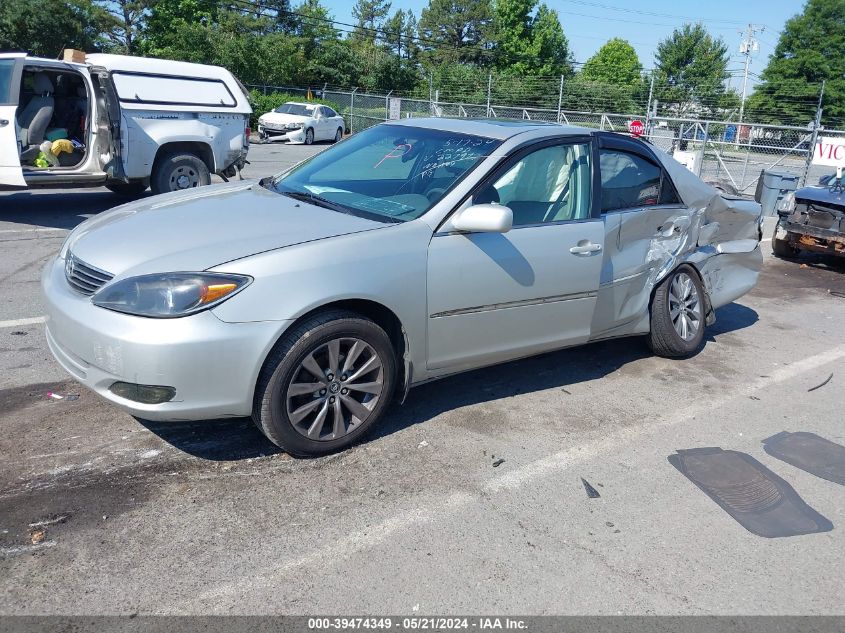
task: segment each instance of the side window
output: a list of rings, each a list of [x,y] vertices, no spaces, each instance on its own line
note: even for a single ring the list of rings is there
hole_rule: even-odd
[[[12,104],[12,97],[13,93],[12,78],[15,69],[16,59],[5,59],[0,61],[0,104]]]
[[[663,200],[660,192],[662,171],[660,167],[638,155],[617,150],[601,149],[600,154],[600,164],[602,188],[602,212],[668,203]]]
[[[336,112],[331,108],[324,106],[323,108],[324,114],[325,116],[330,118],[338,116]]]
[[[590,217],[591,197],[591,186],[590,143],[549,146],[539,149],[523,157],[514,163],[494,182],[484,187],[473,196],[473,203],[496,203],[507,206],[513,211],[514,226],[584,219]]]

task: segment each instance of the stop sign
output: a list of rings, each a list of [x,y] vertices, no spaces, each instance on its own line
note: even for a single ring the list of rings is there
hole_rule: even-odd
[[[638,137],[644,134],[645,128],[643,122],[639,120],[634,120],[628,123],[629,130],[632,136]]]

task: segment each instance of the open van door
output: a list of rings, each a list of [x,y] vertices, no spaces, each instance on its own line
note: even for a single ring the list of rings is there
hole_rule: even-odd
[[[91,66],[90,71],[95,90],[99,94],[94,97],[105,106],[108,122],[108,140],[107,147],[96,148],[101,152],[107,148],[111,157],[109,162],[102,167],[110,179],[126,181],[122,152],[123,148],[121,134],[121,113],[120,102],[109,71],[101,66]]]
[[[23,177],[20,161],[20,149],[16,129],[16,116],[18,105],[22,69],[24,64],[25,54],[0,54],[0,186],[11,186],[26,187],[26,182]]]

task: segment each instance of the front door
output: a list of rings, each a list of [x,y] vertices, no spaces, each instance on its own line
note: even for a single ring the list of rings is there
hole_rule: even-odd
[[[0,185],[7,186],[26,186],[20,163],[20,149],[17,136],[15,118],[17,113],[21,75],[24,57],[21,55],[0,57]]]
[[[522,153],[477,188],[470,203],[499,203],[512,209],[515,226],[507,233],[460,233],[448,230],[449,223],[431,239],[428,264],[428,368],[465,369],[584,342],[590,337],[590,328],[600,277],[604,231],[602,220],[593,216],[591,191],[592,173],[590,141],[545,145]]]

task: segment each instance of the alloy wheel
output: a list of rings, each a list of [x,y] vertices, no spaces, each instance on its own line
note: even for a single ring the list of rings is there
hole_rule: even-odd
[[[384,367],[381,359],[373,347],[361,339],[349,337],[331,339],[307,354],[293,373],[285,395],[287,413],[291,423],[298,432],[311,440],[320,441],[336,440],[352,432],[369,418],[381,398],[384,388]]]
[[[670,283],[668,292],[670,317],[676,332],[683,340],[689,341],[695,338],[701,326],[701,302],[698,289],[689,274],[680,271]]]

